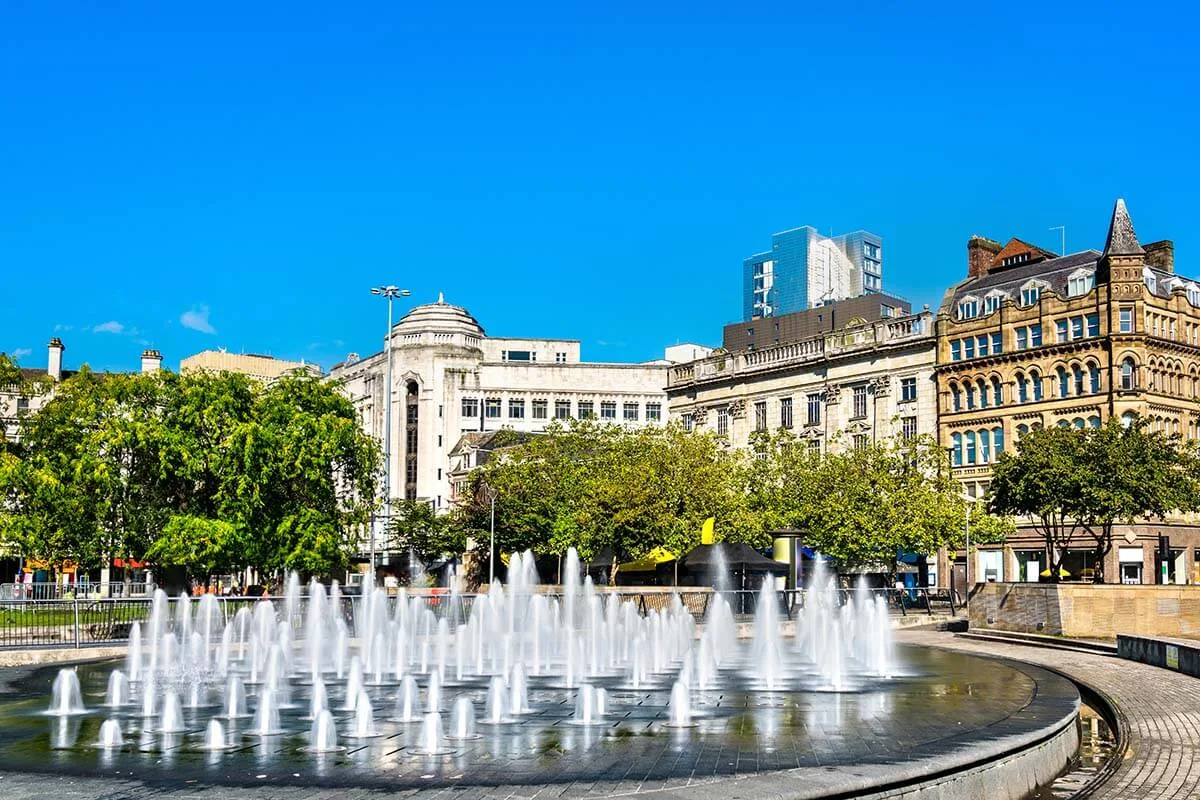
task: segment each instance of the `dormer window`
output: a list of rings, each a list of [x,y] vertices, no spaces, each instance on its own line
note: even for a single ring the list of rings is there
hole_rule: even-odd
[[[1072,297],[1082,296],[1092,290],[1095,286],[1095,275],[1093,271],[1089,270],[1078,270],[1070,275],[1068,281],[1068,295]]]
[[[1189,303],[1194,306],[1200,306],[1200,286],[1189,282],[1186,287],[1186,295]]]
[[[1143,280],[1146,287],[1152,293],[1157,293],[1157,279],[1153,271],[1148,268],[1143,268]]]
[[[1001,263],[1002,266],[1009,266],[1024,263],[1030,260],[1031,256],[1030,252],[1024,252],[1004,258]]]
[[[972,296],[966,296],[958,303],[958,318],[961,320],[973,318],[979,316],[979,298]]]
[[[1044,285],[1037,282],[1030,282],[1021,287],[1021,305],[1025,307],[1036,305],[1040,298],[1040,294]]]
[[[990,314],[999,309],[1006,296],[1001,292],[992,292],[985,297],[984,304],[984,310],[985,314]]]

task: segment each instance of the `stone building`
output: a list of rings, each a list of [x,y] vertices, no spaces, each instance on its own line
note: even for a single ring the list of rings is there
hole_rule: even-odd
[[[74,374],[75,370],[64,369],[64,353],[66,348],[60,337],[53,337],[47,347],[47,366],[44,370],[35,368],[21,368],[22,378],[19,384],[0,385],[0,435],[12,441],[17,439],[21,418],[29,414],[35,413],[53,396],[55,385]],[[162,356],[159,351],[148,349],[142,352],[140,366],[141,372],[153,372],[161,368]]]
[[[243,374],[263,383],[270,383],[285,375],[296,373],[302,373],[317,377],[321,376],[321,370],[317,365],[300,361],[294,361],[279,359],[269,355],[230,353],[224,350],[206,350],[180,360],[180,371],[184,374],[197,371],[226,372]]]
[[[414,307],[392,328],[393,378],[391,392],[386,391],[386,350],[361,359],[352,357],[332,368],[329,378],[338,382],[357,408],[364,431],[384,441],[385,397],[392,402],[391,497],[426,500],[439,510],[448,509],[454,497],[451,471],[461,465],[457,454],[474,448],[471,440],[458,447],[464,435],[503,429],[534,432],[542,430],[553,420],[588,418],[636,426],[666,424],[666,361],[641,364],[594,363],[581,360],[579,341],[571,340],[490,337],[466,309],[448,304],[440,297],[436,303]]]
[[[759,349],[723,352],[668,369],[667,393],[671,419],[680,420],[686,429],[711,430],[735,447],[747,447],[754,431],[788,429],[823,453],[831,447],[850,447],[895,435],[936,434],[936,404],[934,379],[935,344],[933,314],[928,311],[868,321],[859,316],[848,319],[845,326]],[[800,313],[829,313],[837,304]]]
[[[1200,283],[1176,274],[1171,241],[1140,245],[1124,202],[1116,202],[1103,252],[1091,250],[1060,256],[1014,238],[1005,245],[977,236],[968,241],[967,278],[947,291],[937,317],[937,382],[941,444],[950,451],[952,469],[972,498],[985,495],[995,459],[1029,429],[1054,425],[1081,428],[1101,425],[1110,418],[1147,417],[1156,430],[1198,438],[1200,414]],[[1170,535],[1172,552],[1170,578],[1181,583],[1193,579],[1200,556],[1200,529],[1182,520],[1121,528],[1104,572],[1109,581],[1153,582],[1159,534]],[[1004,545],[979,548],[971,580],[1035,581],[1047,563],[1043,539],[1024,525]],[[1075,577],[1086,579],[1094,566],[1084,540],[1064,555],[1064,568]]]

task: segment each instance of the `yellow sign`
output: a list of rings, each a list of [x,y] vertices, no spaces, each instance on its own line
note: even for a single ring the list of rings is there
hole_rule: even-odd
[[[714,535],[715,517],[709,517],[703,524],[701,534],[701,545],[710,545],[714,544]]]

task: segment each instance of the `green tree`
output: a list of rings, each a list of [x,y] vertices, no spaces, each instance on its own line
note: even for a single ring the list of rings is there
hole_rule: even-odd
[[[1175,511],[1195,511],[1198,501],[1194,451],[1175,438],[1151,431],[1143,419],[1126,426],[1114,418],[1099,428],[1080,430],[1062,427],[1032,431],[1019,441],[1016,454],[1003,454],[995,467],[991,489],[991,507],[998,512],[1028,516],[1044,538],[1052,581],[1060,578],[1061,553],[1070,547],[1079,531],[1089,536],[1094,553],[1093,581],[1104,582],[1104,563],[1112,548],[1114,527],[1150,516],[1162,518]]]
[[[157,564],[165,564],[185,567],[193,575],[205,577],[240,566],[237,556],[243,550],[243,546],[235,540],[238,535],[237,529],[230,523],[220,520],[188,515],[175,515],[170,518],[161,532],[147,550],[146,558]]]
[[[428,502],[406,499],[393,501],[388,544],[390,549],[405,552],[410,552],[426,566],[445,556],[462,554],[466,547],[466,532],[453,515],[438,514]]]

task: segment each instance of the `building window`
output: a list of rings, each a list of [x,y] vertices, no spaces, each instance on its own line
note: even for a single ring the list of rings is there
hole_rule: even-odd
[[[951,340],[951,361],[958,361],[962,359],[961,344],[959,340]]]
[[[1083,395],[1085,387],[1084,380],[1084,374],[1079,365],[1072,365],[1072,376],[1074,388],[1074,393],[1077,395]]]
[[[479,400],[475,398],[463,398],[461,402],[461,415],[464,417],[469,417],[473,418],[478,416],[479,412]]]
[[[556,352],[555,357],[555,363],[566,363],[567,359],[567,354],[564,352]]]
[[[1121,389],[1125,391],[1131,391],[1135,389],[1136,385],[1136,364],[1130,356],[1121,362],[1121,373],[1120,377],[1121,385]]]
[[[1058,367],[1056,371],[1058,382],[1058,397],[1065,397],[1069,396],[1069,379],[1066,370],[1062,367]]]
[[[767,428],[767,410],[766,401],[757,401],[754,406],[755,420],[755,431],[765,431]]]
[[[1119,329],[1121,333],[1133,333],[1133,308],[1126,306],[1119,309]]]
[[[525,401],[522,399],[510,399],[508,406],[508,414],[510,419],[524,419],[525,415]]]
[[[821,421],[822,399],[820,393],[815,393],[807,395],[807,413],[806,420],[807,424],[812,426],[819,425]]]
[[[901,378],[900,384],[901,394],[901,402],[909,402],[917,400],[917,379],[914,377]]]
[[[1090,390],[1092,394],[1097,394],[1101,391],[1100,386],[1100,371],[1098,365],[1089,362],[1088,367]]]
[[[968,360],[975,358],[975,342],[974,338],[969,337],[963,340],[964,348],[964,358]]]
[[[863,418],[867,416],[867,387],[863,385],[853,387],[852,400],[852,418]]]
[[[863,450],[867,449],[869,442],[868,434],[855,434],[852,438],[853,450]]]
[[[793,402],[792,398],[780,398],[780,424],[782,428],[789,429],[793,427]]]
[[[958,317],[960,320],[973,318],[979,315],[979,302],[977,298],[969,297],[962,300],[958,306]]]
[[[993,405],[1000,406],[1003,404],[1003,396],[1002,385],[1000,379],[994,376],[991,380],[992,391],[993,395]]]
[[[578,418],[582,420],[594,418],[594,403],[591,401],[579,401],[578,406]]]
[[[813,438],[808,441],[808,449],[811,453],[815,453],[819,454],[821,451],[821,443],[819,439]]]
[[[972,431],[968,431],[965,436],[965,464],[976,464],[976,434]]]
[[[626,421],[639,421],[639,407],[637,402],[625,402],[623,405],[623,419]]]
[[[661,404],[656,402],[646,403],[646,420],[656,422],[661,420]]]
[[[1081,339],[1084,335],[1084,317],[1080,316],[1076,316],[1071,319],[1071,333],[1072,339]]]
[[[1041,287],[1037,285],[1030,285],[1021,289],[1021,302],[1022,306],[1028,307],[1036,304],[1039,300]]]
[[[952,383],[950,387],[952,398],[952,407],[953,411],[958,411],[962,410],[962,394],[957,384]]]
[[[617,410],[617,405],[615,401],[602,401],[600,405],[600,415],[601,419],[610,420],[615,420],[617,417],[616,408]]]
[[[991,459],[991,450],[990,443],[991,441],[990,432],[986,429],[979,431],[978,435],[979,453],[979,463],[983,464],[990,463]]]
[[[975,391],[974,384],[969,380],[964,383],[965,402],[967,410],[971,410],[975,408]]]
[[[1095,287],[1095,277],[1093,272],[1082,272],[1073,274],[1069,279],[1068,284],[1068,294],[1071,296],[1079,296],[1085,294]]]
[[[690,433],[694,430],[694,419],[693,414],[689,413],[682,414],[681,420],[684,431]]]
[[[485,400],[485,416],[488,418],[496,419],[501,417],[501,400],[498,398],[489,398]]]
[[[1018,402],[1023,403],[1028,402],[1028,384],[1024,374],[1017,372],[1016,379],[1018,394]]]
[[[1031,348],[1036,348],[1041,346],[1042,342],[1041,324],[1040,323],[1029,326],[1029,340]]]
[[[963,465],[963,446],[962,435],[955,433],[951,435],[952,447],[952,464],[957,467]]]
[[[998,294],[993,294],[985,297],[985,314],[990,314],[998,310],[1003,300],[1003,296]]]
[[[1143,276],[1145,285],[1152,294],[1156,293],[1157,281],[1155,274],[1148,268],[1143,268]]]
[[[1030,381],[1032,385],[1033,395],[1034,402],[1043,400],[1043,385],[1041,375],[1034,369],[1030,374]]]
[[[729,413],[728,409],[719,409],[717,412],[717,424],[716,431],[719,436],[727,436],[729,431]]]
[[[991,350],[994,355],[1002,353],[1002,334],[999,332],[995,332],[991,334]]]
[[[509,361],[530,361],[535,360],[531,351],[526,350],[514,351],[502,351],[502,359]]]
[[[555,400],[555,419],[564,420],[571,418],[571,400]]]
[[[896,316],[895,308],[889,305],[881,304],[880,309],[881,318],[891,318]]]
[[[1069,341],[1068,336],[1068,320],[1064,319],[1056,320],[1056,343],[1063,343]]]
[[[986,335],[981,335],[976,337],[977,349],[979,357],[986,357],[989,353],[989,337]]]
[[[1028,335],[1027,328],[1021,327],[1015,329],[1016,346],[1017,350],[1023,350],[1028,348]]]
[[[547,419],[548,413],[548,401],[543,399],[532,401],[532,419]]]
[[[1099,314],[1090,314],[1086,316],[1086,325],[1087,335],[1089,338],[1099,336]]]
[[[406,421],[409,423],[415,423],[418,419],[418,406],[414,403],[409,403],[406,408]]]
[[[1200,306],[1200,287],[1194,284],[1189,284],[1186,288],[1186,295],[1189,303],[1194,306]]]
[[[915,438],[917,434],[917,416],[906,416],[901,418],[902,435],[904,439],[909,440]]]

